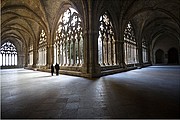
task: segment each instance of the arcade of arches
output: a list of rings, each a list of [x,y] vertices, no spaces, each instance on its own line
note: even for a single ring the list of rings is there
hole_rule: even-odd
[[[23,67],[29,69],[35,69],[43,71],[50,71],[50,65],[58,63],[60,66],[60,73],[88,77],[96,77],[108,74],[119,72],[133,68],[156,64],[180,64],[180,0],[97,0],[2,0],[1,7],[1,43],[0,62],[1,68],[6,68]]]

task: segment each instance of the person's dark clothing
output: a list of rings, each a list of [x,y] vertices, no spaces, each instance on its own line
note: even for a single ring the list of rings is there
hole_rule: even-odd
[[[52,77],[54,72],[54,67],[55,66],[51,65],[51,71]]]
[[[59,71],[60,67],[59,69],[59,64],[56,64],[55,67],[56,71],[56,75],[59,75]]]

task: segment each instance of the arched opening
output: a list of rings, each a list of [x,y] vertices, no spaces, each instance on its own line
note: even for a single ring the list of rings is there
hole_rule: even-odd
[[[168,63],[171,64],[178,64],[178,52],[176,48],[171,48],[170,50],[169,48],[168,55]]]
[[[1,45],[0,52],[1,50],[0,55],[0,66],[3,67],[8,67],[17,66],[18,56],[17,50],[15,45],[8,41],[6,42],[5,43]]]
[[[115,42],[115,37],[114,30],[111,18],[110,19],[110,15],[107,11],[101,16],[100,17],[99,21],[100,23],[99,29],[98,46],[98,61],[101,66],[116,65],[116,59],[115,46],[116,40]]]
[[[160,49],[158,49],[155,54],[156,58],[156,64],[160,64],[164,63],[164,51]]]
[[[84,61],[83,54],[83,27],[81,18],[78,12],[73,8],[69,7],[68,9],[64,11],[59,20],[58,27],[56,31],[56,37],[54,41],[54,64],[58,63],[61,66],[80,66],[82,65]]]
[[[135,36],[134,29],[130,21],[129,21],[124,31],[124,45],[125,57],[124,55],[125,59],[125,63],[128,64],[135,64],[139,62],[138,57],[137,40],[136,42]]]

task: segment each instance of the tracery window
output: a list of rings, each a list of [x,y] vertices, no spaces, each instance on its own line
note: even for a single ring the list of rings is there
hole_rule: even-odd
[[[58,28],[56,32],[56,36],[54,44],[54,63],[58,63],[62,66],[75,66],[73,65],[80,66],[83,62],[83,43],[82,22],[80,17],[78,13],[75,9],[71,8],[68,8],[61,16],[59,22]]]
[[[99,20],[100,24],[99,29],[98,46],[98,61],[100,65],[116,65],[116,61],[115,48],[115,41],[113,25],[110,18],[109,19],[110,14],[109,16],[108,12],[105,12],[100,18]]]
[[[0,51],[1,51],[0,54],[0,66],[16,66],[17,64],[17,51],[15,45],[8,41],[8,42],[5,43],[1,46]]]
[[[143,63],[149,62],[148,61],[148,56],[147,45],[146,40],[145,42],[143,38],[142,47],[142,51]]]
[[[46,42],[47,37],[44,30],[42,30],[40,34],[39,46],[38,53],[38,64],[39,66],[46,65],[46,61],[47,49],[47,40]]]
[[[131,23],[129,22],[127,25],[126,29],[125,27],[124,36],[124,43],[125,59],[125,63],[128,64],[133,64],[138,63],[138,56],[137,43],[135,37],[134,31]]]

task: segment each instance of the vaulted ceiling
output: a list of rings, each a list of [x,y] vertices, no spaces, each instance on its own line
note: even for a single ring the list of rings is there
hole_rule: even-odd
[[[134,23],[135,29],[141,34],[137,36],[140,36],[150,40],[156,39],[156,38],[165,34],[168,34],[174,38],[180,40],[180,0],[73,0],[71,1],[78,10],[87,20],[88,12],[91,10],[93,14],[104,7],[110,8],[116,16],[117,20],[123,22],[117,26],[123,25],[126,21],[132,20]],[[38,39],[39,35],[39,29],[44,29],[48,35],[52,31],[55,26],[60,14],[60,10],[63,4],[69,0],[2,0],[1,7],[1,40],[3,41],[11,39],[15,40],[20,41],[26,46],[31,43]]]

